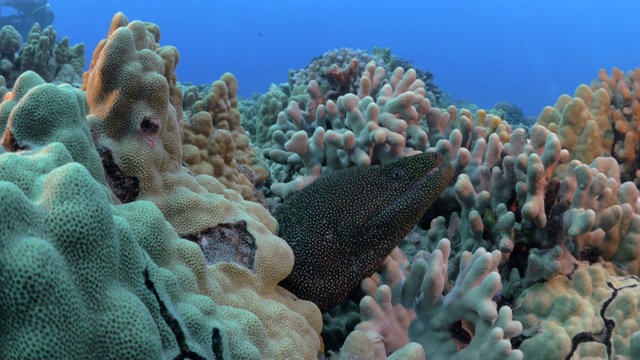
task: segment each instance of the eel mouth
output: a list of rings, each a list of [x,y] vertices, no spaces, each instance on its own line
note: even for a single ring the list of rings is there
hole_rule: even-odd
[[[450,183],[455,176],[455,172],[453,166],[448,162],[446,162],[443,156],[438,156],[436,160],[436,165],[431,169],[423,175],[406,190],[401,196],[402,197],[414,191],[419,187],[423,185],[428,182],[432,182],[435,187],[439,184],[445,183],[446,184],[443,188]],[[438,176],[442,178],[442,180],[437,180]]]

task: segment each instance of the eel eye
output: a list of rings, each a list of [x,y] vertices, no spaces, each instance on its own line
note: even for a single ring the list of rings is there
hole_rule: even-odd
[[[394,179],[399,179],[403,177],[404,175],[404,170],[401,168],[394,168],[392,172],[392,175]]]

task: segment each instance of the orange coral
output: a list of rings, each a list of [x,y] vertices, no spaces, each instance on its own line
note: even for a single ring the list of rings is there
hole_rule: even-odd
[[[358,68],[358,60],[355,58],[351,60],[348,66],[343,69],[338,66],[339,65],[334,64],[330,66],[326,73],[327,76],[335,80],[340,86],[344,86],[346,84],[350,84],[353,80],[357,72]]]
[[[626,73],[614,67],[610,77],[603,68],[598,72],[598,78],[592,82],[591,88],[595,90],[601,88],[607,91],[611,99],[609,122],[614,125],[614,134],[616,141],[614,145],[614,155],[620,164],[623,181],[635,180],[636,185],[640,185],[640,180],[637,176],[638,168],[636,161],[636,154],[640,149],[640,67]]]

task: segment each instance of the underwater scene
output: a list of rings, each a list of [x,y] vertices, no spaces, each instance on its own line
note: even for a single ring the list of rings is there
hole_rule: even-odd
[[[275,2],[161,1],[1,0],[0,15],[0,360],[46,359],[405,360],[440,359],[640,359],[640,48],[628,43],[640,6],[624,1],[580,1],[527,3],[499,0],[383,3],[376,1]]]

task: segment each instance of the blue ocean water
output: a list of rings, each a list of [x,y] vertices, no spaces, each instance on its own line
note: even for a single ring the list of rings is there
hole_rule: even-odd
[[[125,1],[49,0],[56,16],[54,26],[60,37],[69,36],[72,43],[84,42],[87,46],[87,62],[98,41],[106,36],[109,23],[115,11],[123,11],[130,20],[137,19],[157,23],[162,31],[161,45],[175,45],[180,52],[181,60],[177,70],[179,80],[195,83],[210,83],[226,72],[232,72],[239,81],[241,95],[248,96],[255,92],[266,92],[270,84],[286,82],[289,69],[302,69],[315,57],[330,49],[346,47],[372,50],[374,46],[391,48],[392,53],[434,73],[436,84],[455,98],[466,99],[488,109],[499,101],[506,100],[522,108],[526,115],[537,116],[545,105],[553,105],[560,94],[573,92],[579,84],[592,82],[601,67],[610,70],[614,65],[626,71],[640,65],[640,49],[635,42],[637,25],[629,16],[640,12],[640,2],[628,0],[603,1],[599,0],[528,1],[502,0],[472,1],[349,1],[327,0],[320,2],[285,0],[269,1],[251,0]]]

